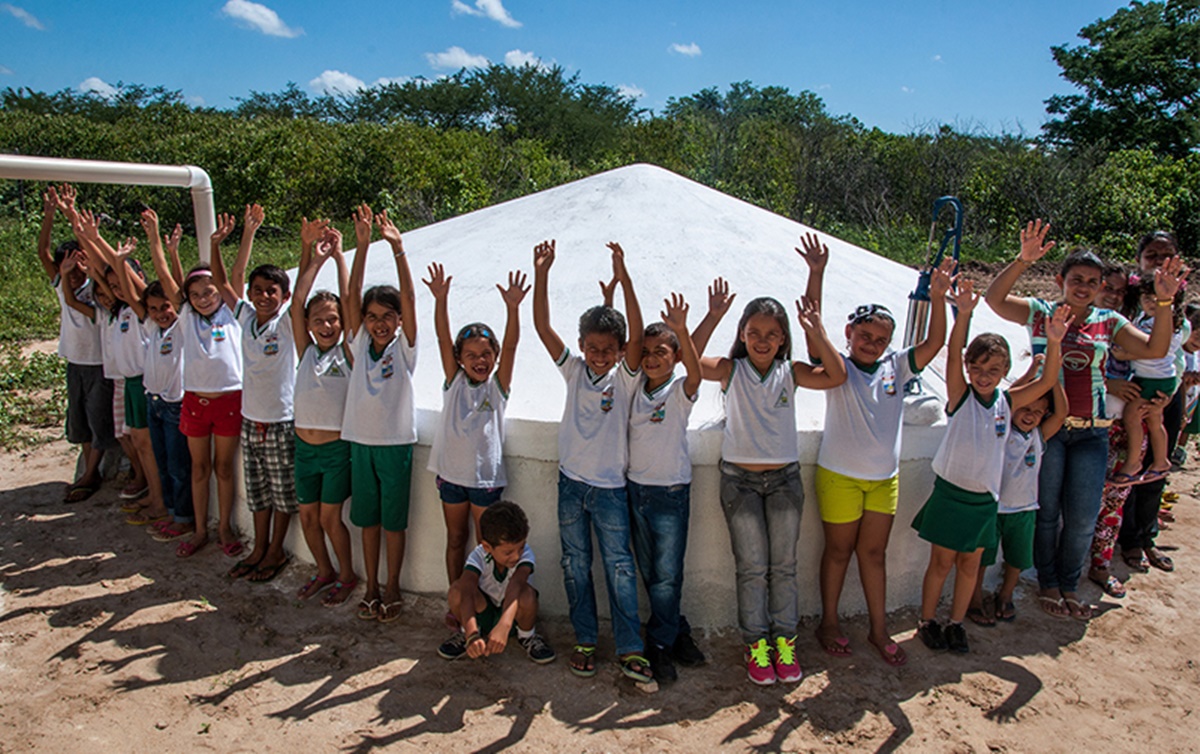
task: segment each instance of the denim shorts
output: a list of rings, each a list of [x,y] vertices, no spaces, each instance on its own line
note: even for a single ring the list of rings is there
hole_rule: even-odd
[[[481,488],[465,487],[445,480],[439,476],[435,479],[441,501],[447,504],[459,504],[468,502],[473,505],[486,508],[492,504],[501,500],[505,488],[501,487],[495,488]]]

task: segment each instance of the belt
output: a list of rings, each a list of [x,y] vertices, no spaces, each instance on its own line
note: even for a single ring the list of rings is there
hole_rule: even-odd
[[[1091,417],[1082,417],[1068,416],[1064,422],[1064,426],[1069,429],[1102,428],[1107,428],[1111,426],[1115,420]]]

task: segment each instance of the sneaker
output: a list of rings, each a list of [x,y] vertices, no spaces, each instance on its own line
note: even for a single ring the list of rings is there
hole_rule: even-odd
[[[752,644],[746,645],[745,656],[748,677],[754,683],[760,685],[773,685],[776,681],[776,673],[771,661],[771,649],[766,638],[762,638]]]
[[[1171,454],[1170,459],[1173,464],[1180,467],[1185,466],[1187,459],[1187,451],[1185,447],[1181,446],[1177,446]]]
[[[946,649],[948,645],[941,626],[936,620],[931,619],[919,622],[917,634],[924,644],[931,650],[942,650]]]
[[[685,667],[694,667],[706,663],[706,657],[696,644],[690,632],[681,632],[677,637],[671,649],[671,657],[674,662]]]
[[[646,649],[646,655],[653,670],[654,678],[661,683],[670,683],[676,681],[678,676],[671,654],[671,650],[664,647],[660,647],[651,642],[647,642]]]
[[[774,667],[775,674],[780,682],[789,683],[799,682],[802,677],[802,670],[797,659],[795,648],[796,636],[791,637],[779,637],[775,638]]]
[[[456,660],[462,657],[466,656],[466,636],[461,632],[457,632],[439,646],[437,653],[441,658],[451,661]]]
[[[546,664],[556,660],[556,652],[541,636],[536,633],[528,638],[522,638],[518,637],[518,642],[525,650],[530,660],[538,664]]]
[[[952,651],[959,653],[969,653],[969,648],[967,636],[964,626],[960,623],[950,622],[944,629],[943,635],[944,635],[945,646]]]

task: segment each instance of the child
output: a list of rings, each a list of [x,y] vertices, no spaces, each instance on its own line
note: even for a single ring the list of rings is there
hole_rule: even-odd
[[[1021,572],[1033,567],[1033,542],[1038,504],[1038,479],[1046,438],[1053,436],[1062,428],[1068,415],[1066,394],[1060,382],[1055,382],[1050,392],[1021,407],[1012,411],[1011,429],[1006,442],[1003,475],[999,492],[996,525],[998,544],[1004,554],[1003,581],[990,604],[984,601],[982,590],[986,568],[996,562],[997,546],[984,548],[971,603],[966,616],[979,625],[994,625],[996,621],[1010,622],[1016,618],[1013,594]],[[1012,384],[1014,388],[1033,382],[1046,358],[1041,354],[1035,356],[1026,374]]]
[[[1166,356],[1155,359],[1131,359],[1133,381],[1140,389],[1139,399],[1126,402],[1122,416],[1127,435],[1127,450],[1126,459],[1119,472],[1113,474],[1110,482],[1118,487],[1157,481],[1170,472],[1171,464],[1168,454],[1168,434],[1163,422],[1164,405],[1150,400],[1159,393],[1172,397],[1180,384],[1175,362],[1181,345],[1187,334],[1183,331],[1182,301],[1177,299],[1169,312],[1172,319],[1172,339]],[[1141,314],[1133,319],[1133,325],[1143,332],[1149,333],[1152,329],[1158,307],[1153,276],[1145,276],[1131,292],[1136,298]],[[1152,457],[1146,471],[1138,476],[1143,467],[1142,444],[1144,436],[1148,441]]]
[[[357,248],[352,268],[348,293],[344,304],[354,366],[342,423],[342,439],[351,442],[351,522],[362,529],[367,588],[359,607],[358,618],[389,623],[399,619],[402,605],[399,580],[406,542],[413,447],[417,440],[412,374],[416,364],[417,327],[412,279],[400,233],[384,212],[373,218],[392,250],[400,289],[385,285],[375,286],[361,294],[373,214],[365,203],[354,214]],[[387,550],[387,579],[381,602],[378,575],[382,528]]]
[[[691,638],[690,629],[680,611],[684,559],[688,528],[692,468],[688,450],[687,427],[702,377],[698,354],[732,302],[726,282],[719,277],[709,289],[709,312],[692,338],[686,330],[687,304],[679,293],[664,301],[662,321],[647,326],[643,335],[642,374],[635,391],[629,422],[629,463],[627,486],[636,559],[650,603],[650,617],[646,625],[646,654],[656,680],[667,684],[677,679],[674,661],[687,666],[704,663],[704,656]],[[678,377],[674,371],[680,361],[685,365],[685,377]]]
[[[467,656],[473,659],[503,653],[515,623],[519,643],[533,662],[540,664],[551,663],[556,657],[555,651],[535,632],[539,593],[529,582],[535,567],[534,555],[527,543],[529,525],[523,510],[513,502],[501,501],[487,506],[480,516],[479,536],[481,541],[469,554],[460,577],[453,582],[448,593],[449,608],[464,629],[438,647],[438,655],[447,661]]]
[[[796,573],[796,552],[804,493],[799,472],[794,393],[797,386],[828,390],[846,381],[845,365],[825,334],[816,304],[807,296],[796,303],[799,322],[814,351],[810,355],[820,366],[791,361],[791,333],[785,310],[776,299],[765,297],[752,300],[744,310],[728,358],[702,358],[704,379],[719,381],[725,394],[726,416],[721,455],[721,504],[728,524],[736,569],[739,627],[744,645],[748,678],[757,685],[800,681],[802,673],[795,651],[798,616]]]
[[[825,535],[820,574],[822,620],[816,631],[817,640],[827,654],[843,658],[852,654],[849,640],[840,631],[837,608],[851,557],[856,557],[870,621],[868,640],[888,665],[902,666],[907,659],[903,649],[892,640],[886,621],[886,549],[898,504],[898,485],[905,384],[927,366],[941,349],[946,337],[945,296],[950,287],[955,260],[949,259],[932,272],[930,287],[931,308],[928,334],[918,345],[899,351],[888,350],[897,324],[890,310],[878,304],[860,306],[849,315],[845,330],[849,354],[840,357],[848,374],[846,382],[828,392],[824,426],[814,482]]]
[[[962,621],[970,603],[983,550],[995,544],[997,507],[1012,412],[1035,401],[1055,384],[1061,365],[1061,343],[1071,321],[1070,308],[1059,305],[1046,327],[1046,363],[1040,378],[1031,384],[1005,391],[999,387],[1011,364],[1009,346],[1002,337],[988,332],[976,337],[966,349],[964,369],[964,353],[971,315],[980,298],[969,280],[959,282],[955,302],[959,311],[950,335],[946,372],[949,424],[932,466],[936,475],[933,492],[911,525],[931,544],[931,558],[924,577],[918,637],[932,650],[949,649],[962,653],[970,651]],[[957,571],[949,623],[944,627],[934,619],[945,581],[952,566]]]
[[[578,344],[583,355],[574,357],[551,325],[548,292],[549,271],[555,260],[555,241],[544,242],[534,248],[534,323],[540,339],[566,381],[567,395],[558,438],[559,462],[558,513],[565,587],[576,641],[570,660],[571,671],[579,677],[594,677],[598,629],[592,573],[592,532],[597,535],[606,579],[617,654],[623,675],[642,684],[654,680],[639,634],[637,586],[630,543],[630,523],[625,474],[627,465],[629,413],[642,353],[643,326],[640,310],[624,262],[624,252],[618,244],[610,242],[614,274],[622,286],[629,323],[629,342],[626,346],[626,318],[610,307],[601,305],[587,310],[580,319]]]
[[[328,608],[343,604],[359,584],[353,569],[350,534],[342,519],[342,507],[351,490],[351,452],[349,444],[340,435],[353,362],[348,343],[342,340],[343,326],[341,300],[347,296],[349,275],[342,251],[342,235],[325,221],[304,222],[301,232],[302,260],[291,311],[294,344],[300,360],[295,383],[295,485],[303,534],[319,570],[296,594],[305,601],[332,584],[321,603]],[[320,291],[307,298],[321,266],[331,257],[336,261],[340,298],[327,291]],[[325,542],[327,535],[338,561],[338,571],[334,569]]]
[[[66,435],[69,442],[80,446],[83,473],[64,490],[64,501],[70,503],[85,501],[98,490],[101,483],[99,465],[104,452],[115,445],[112,423],[112,382],[104,377],[99,328],[93,310],[89,313],[72,308],[65,301],[64,290],[69,289],[78,301],[91,307],[94,289],[77,241],[65,241],[51,253],[51,243],[55,213],[61,210],[69,222],[74,216],[75,189],[67,183],[57,189],[51,185],[43,195],[43,218],[37,245],[38,258],[58,297],[60,308],[60,332],[57,354],[67,362],[67,398]],[[63,272],[64,262],[71,256],[77,257],[68,275]]]
[[[478,537],[480,516],[487,507],[499,500],[507,484],[503,459],[504,418],[519,336],[519,306],[528,291],[525,274],[510,271],[508,288],[498,286],[508,314],[502,347],[488,325],[476,322],[463,327],[454,339],[451,335],[447,303],[451,279],[446,277],[440,263],[429,266],[430,279],[425,281],[435,299],[435,324],[444,376],[443,403],[440,426],[430,455],[429,470],[434,472],[447,528],[446,565],[450,585],[461,577],[472,520]],[[454,615],[447,614],[447,622],[453,624]]]

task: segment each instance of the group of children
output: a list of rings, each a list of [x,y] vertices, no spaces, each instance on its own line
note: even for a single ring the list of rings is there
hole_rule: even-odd
[[[870,618],[869,640],[886,663],[902,666],[908,658],[887,631],[885,551],[897,508],[904,386],[936,357],[945,340],[947,297],[958,307],[947,358],[949,428],[934,461],[935,489],[912,525],[933,547],[924,583],[919,636],[929,647],[968,651],[963,618],[980,597],[981,559],[994,559],[998,539],[1007,562],[999,599],[1009,620],[1016,575],[1032,561],[1032,513],[1043,441],[1063,424],[1066,401],[1058,381],[1062,340],[1073,320],[1065,305],[1048,318],[1044,364],[1008,391],[1001,388],[1012,359],[1004,338],[988,333],[966,341],[978,297],[949,261],[932,271],[932,315],[926,338],[912,348],[891,350],[896,318],[881,304],[859,306],[843,326],[848,354],[838,352],[821,321],[821,297],[828,250],[810,233],[796,250],[809,269],[808,286],[795,308],[810,362],[794,361],[791,321],[783,304],[765,296],[746,304],[727,357],[704,356],[709,338],[735,299],[721,277],[708,290],[708,311],[693,331],[688,329],[689,304],[677,292],[664,302],[661,320],[646,327],[620,244],[610,243],[613,271],[604,302],[581,314],[574,353],[550,323],[549,278],[557,253],[554,240],[534,248],[533,315],[536,332],[567,385],[559,437],[558,513],[564,583],[575,637],[568,664],[576,676],[594,676],[599,633],[592,565],[592,537],[599,545],[619,666],[636,682],[675,680],[676,668],[705,662],[680,609],[692,474],[686,428],[702,379],[718,382],[724,395],[720,496],[735,562],[738,617],[747,675],[757,685],[799,682],[797,548],[804,495],[798,459],[795,389],[826,390],[827,415],[815,482],[825,538],[820,577],[823,613],[816,639],[831,656],[853,652],[838,623],[838,605],[851,555],[857,558]],[[68,490],[68,500],[84,499],[98,484],[98,463],[117,427],[130,426],[130,456],[149,490],[128,489],[130,524],[148,524],[155,540],[180,541],[175,554],[188,558],[207,544],[209,477],[216,473],[220,548],[232,558],[244,553],[231,524],[235,453],[241,445],[255,544],[229,571],[229,577],[268,582],[289,564],[283,540],[295,511],[318,569],[297,594],[336,607],[358,588],[342,506],[350,498],[350,522],[361,528],[366,586],[357,617],[387,623],[401,617],[400,572],[404,554],[416,428],[413,386],[417,339],[414,285],[400,233],[386,215],[362,204],[353,214],[357,253],[348,269],[339,232],[326,221],[305,221],[294,296],[286,272],[270,264],[246,271],[263,209],[247,206],[236,260],[227,272],[220,249],[236,222],[223,214],[211,242],[211,263],[183,273],[177,254],[180,229],[163,238],[152,209],[141,216],[158,280],[148,285],[132,257],[133,238],[113,249],[67,186],[47,190],[39,253],[64,302],[60,352],[68,362],[68,439],[84,445],[85,472]],[[442,417],[430,458],[446,522],[450,638],[437,649],[448,660],[502,653],[513,630],[530,660],[550,663],[556,653],[536,632],[537,601],[528,521],[518,505],[505,501],[504,421],[528,279],[515,270],[498,289],[508,311],[503,335],[481,322],[452,331],[447,307],[452,278],[436,263],[427,270],[444,381]],[[377,228],[393,254],[398,284],[361,289],[373,228]],[[50,254],[51,225],[56,211],[69,219],[76,239]],[[958,569],[948,624],[934,616],[950,568]],[[337,267],[338,293],[312,290],[319,271],[331,259]],[[639,617],[637,572],[651,603],[644,634]],[[624,297],[624,315],[611,305],[618,285]],[[381,548],[386,551],[386,581],[379,580]]]

